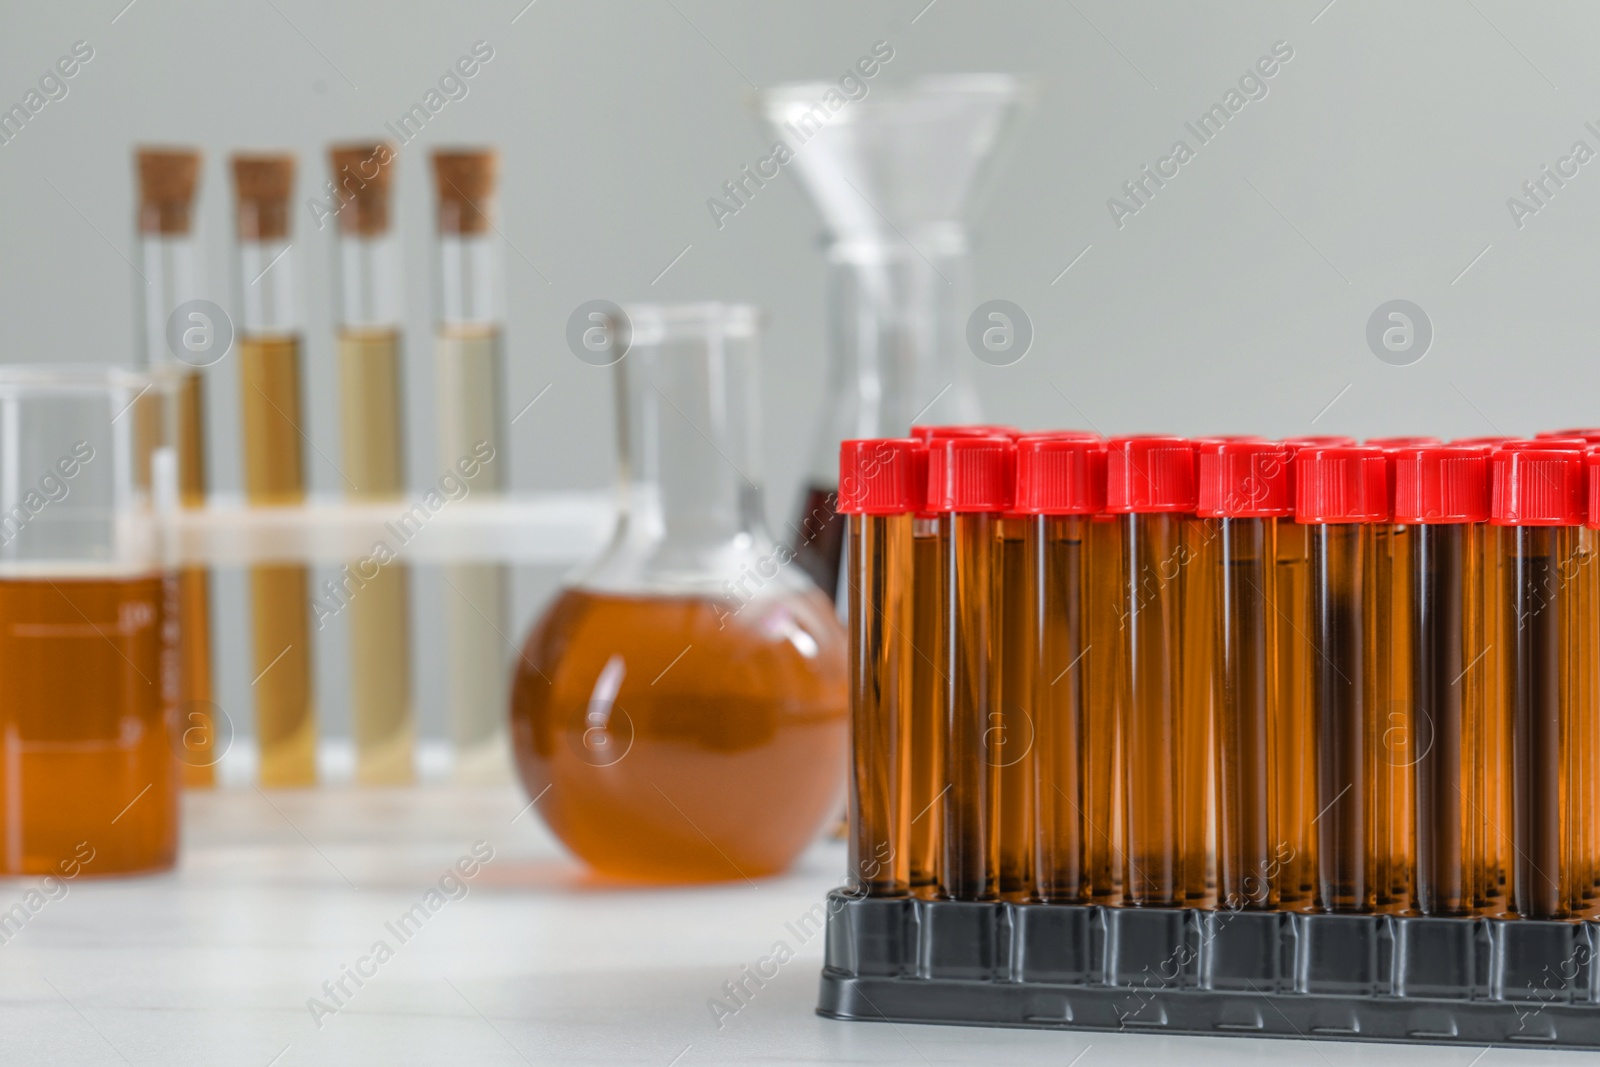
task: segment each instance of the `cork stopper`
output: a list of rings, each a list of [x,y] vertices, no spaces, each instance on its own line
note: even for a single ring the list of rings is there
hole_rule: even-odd
[[[191,211],[197,187],[201,157],[198,149],[141,147],[136,150],[136,170],[138,185],[138,230],[143,235],[188,235],[191,231]]]
[[[471,149],[435,150],[433,159],[438,195],[438,229],[441,234],[481,234],[491,229],[492,198],[495,194],[498,174],[498,153],[492,148]]]
[[[336,145],[330,148],[332,175],[339,199],[338,223],[341,234],[359,236],[377,236],[388,232],[390,220],[390,185],[397,155],[394,148],[385,141]]]
[[[236,216],[238,237],[242,240],[283,240],[289,237],[289,202],[293,186],[295,163],[292,153],[272,154],[236,154],[232,160],[237,206]]]

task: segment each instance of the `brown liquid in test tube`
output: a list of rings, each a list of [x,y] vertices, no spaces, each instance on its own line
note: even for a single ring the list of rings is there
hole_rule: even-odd
[[[1086,618],[1088,641],[1084,662],[1088,689],[1085,743],[1087,750],[1085,821],[1088,835],[1087,858],[1090,891],[1095,903],[1109,905],[1120,903],[1124,868],[1122,847],[1123,809],[1119,773],[1122,752],[1121,723],[1126,700],[1121,625],[1115,609],[1123,586],[1120,558],[1120,517],[1103,513],[1092,517],[1088,527]]]
[[[958,900],[989,900],[997,895],[999,862],[999,768],[1003,760],[1004,735],[1000,717],[1000,662],[997,654],[1004,601],[1000,578],[998,525],[1010,502],[1013,451],[1010,437],[933,439],[928,445],[928,507],[940,514],[944,607],[939,664],[946,688],[944,819],[939,889],[944,896]]]
[[[1413,544],[1404,589],[1412,646],[1409,662],[1412,705],[1407,726],[1415,794],[1413,907],[1423,915],[1460,916],[1476,913],[1489,895],[1489,873],[1480,847],[1484,817],[1479,770],[1486,767],[1484,745],[1486,702],[1480,663],[1485,649],[1483,627],[1483,534],[1489,514],[1487,448],[1432,446],[1397,448],[1389,452],[1394,474],[1396,524],[1410,526]],[[1491,776],[1503,776],[1503,768],[1488,766]]]
[[[908,875],[912,888],[925,890],[935,886],[942,848],[943,800],[946,791],[945,762],[946,705],[948,680],[940,664],[946,593],[942,565],[944,553],[939,516],[925,510],[912,520],[913,616],[911,636],[912,684],[910,723],[910,765],[907,777],[907,804],[910,814],[908,833]],[[808,548],[797,545],[797,559],[809,551],[813,560],[839,559],[843,526],[837,521],[824,528],[819,512],[809,509],[801,524]],[[924,444],[917,457],[925,483],[928,440],[954,436],[1012,436],[1015,432],[1003,427],[914,426],[911,436]],[[824,580],[808,567],[817,582]]]
[[[1203,875],[1194,875],[1195,865],[1204,870],[1205,856],[1194,851],[1193,806],[1203,804],[1207,781],[1193,771],[1208,764],[1204,753],[1189,752],[1190,746],[1204,745],[1204,728],[1186,717],[1182,691],[1182,623],[1186,572],[1185,527],[1194,521],[1194,445],[1179,437],[1111,438],[1107,453],[1107,510],[1119,516],[1122,585],[1115,609],[1122,628],[1124,692],[1121,727],[1121,776],[1123,815],[1124,905],[1170,907],[1186,904],[1191,894],[1204,897]]]
[[[1276,577],[1277,619],[1275,636],[1277,671],[1277,713],[1280,726],[1274,742],[1274,758],[1280,770],[1275,790],[1280,833],[1285,852],[1278,887],[1281,908],[1304,911],[1314,904],[1317,877],[1316,794],[1316,756],[1312,693],[1312,662],[1316,653],[1312,643],[1310,527],[1287,521],[1278,524]],[[1292,494],[1294,477],[1292,454],[1300,449],[1322,445],[1351,447],[1358,442],[1346,436],[1305,436],[1288,438],[1281,442],[1291,453],[1289,471]]]
[[[913,577],[910,743],[910,766],[908,772],[908,878],[913,889],[932,887],[936,882],[942,837],[943,807],[941,800],[945,788],[944,739],[946,685],[939,664],[944,597],[939,519],[922,513],[913,519],[912,557]]]
[[[1600,505],[1593,494],[1600,485],[1600,469],[1589,462],[1595,445],[1600,444],[1600,428],[1589,427],[1541,433],[1538,437],[1582,441],[1585,445],[1585,524],[1575,531],[1573,551],[1562,570],[1571,590],[1572,606],[1564,642],[1567,682],[1577,709],[1600,709],[1600,531],[1593,517]],[[1600,713],[1592,712],[1575,716],[1573,743],[1578,753],[1574,769],[1573,804],[1577,812],[1594,813],[1582,820],[1575,847],[1582,865],[1590,872],[1586,883],[1580,884],[1577,910],[1584,915],[1600,914]]]
[[[1199,448],[1198,513],[1216,522],[1219,542],[1212,562],[1217,588],[1212,627],[1215,633],[1217,767],[1216,772],[1219,905],[1226,909],[1279,907],[1293,852],[1279,808],[1280,776],[1292,772],[1280,765],[1274,743],[1285,730],[1277,682],[1278,594],[1278,535],[1291,511],[1288,447],[1264,441],[1204,441]]]
[[[1028,734],[1022,738],[1008,738],[1008,744],[1027,742],[1029,749],[1021,801],[1030,818],[1013,819],[1007,809],[1009,796],[1002,794],[1002,880],[1006,874],[1005,852],[1019,822],[1030,831],[1031,885],[1023,888],[1029,899],[1060,903],[1086,903],[1090,898],[1089,846],[1093,832],[1087,823],[1089,760],[1088,628],[1086,624],[1086,550],[1094,515],[1104,507],[1104,443],[1093,435],[1023,435],[1017,441],[1016,521],[1024,526],[1024,562],[1020,584],[1007,588],[1008,605],[1018,601],[1021,611],[1008,611],[1002,654],[1008,663],[1002,695],[1008,707],[1020,707]],[[1015,677],[1022,691],[1006,692]]]
[[[1414,771],[1419,741],[1412,729],[1414,667],[1412,661],[1414,645],[1411,584],[1417,538],[1415,524],[1395,521],[1379,524],[1374,534],[1375,617],[1378,621],[1374,667],[1375,692],[1374,719],[1380,734],[1380,760],[1374,792],[1376,812],[1382,813],[1374,824],[1376,907],[1381,911],[1405,911],[1411,904],[1415,850],[1413,805],[1415,800]],[[1441,445],[1438,438],[1422,436],[1371,438],[1365,444],[1383,449],[1391,464],[1397,449]]]
[[[185,274],[190,284],[198,265],[192,232],[192,217],[201,159],[199,151],[177,148],[141,148],[135,153],[139,203],[137,225],[146,260],[144,294],[146,363],[170,367],[177,376],[175,424],[180,501],[185,508],[204,507],[207,490],[203,375],[198,368],[177,363],[166,349],[167,318],[176,306],[196,294],[178,291]],[[180,684],[178,709],[184,784],[200,788],[214,784],[216,760],[222,755],[215,745],[217,728],[212,679],[209,570],[200,566],[183,566],[177,572]]]
[[[1389,518],[1387,462],[1380,448],[1321,447],[1301,448],[1295,456],[1296,521],[1308,528],[1311,577],[1312,707],[1316,756],[1317,906],[1329,912],[1371,912],[1378,896],[1373,820],[1384,816],[1375,809],[1382,739],[1373,718],[1376,605],[1373,527]]]
[[[1573,632],[1574,576],[1568,569],[1576,547],[1582,518],[1583,445],[1509,443],[1491,456],[1491,520],[1501,545],[1505,581],[1502,628],[1511,644],[1505,661],[1507,704],[1511,741],[1512,831],[1510,909],[1522,918],[1559,919],[1581,914],[1593,879],[1583,847],[1590,813],[1573,803],[1580,745],[1570,743],[1578,734],[1578,720],[1593,710],[1577,708],[1564,670],[1563,651]]]
[[[923,496],[921,443],[907,439],[842,442],[838,512],[845,522],[846,623],[849,634],[851,752],[849,861],[848,878],[851,889],[874,896],[902,896],[909,888],[908,832],[911,815],[907,785],[911,701],[912,523]]]
[[[998,779],[997,836],[998,865],[997,888],[1001,895],[1014,898],[1030,893],[1034,877],[1035,798],[1032,791],[1035,780],[1037,713],[1029,698],[1037,665],[1037,650],[1028,636],[1030,601],[1025,594],[1029,587],[1028,517],[1007,513],[997,524],[998,578],[1005,595],[999,618],[1001,637],[997,647],[1001,697],[994,720],[995,760],[994,772]]]
[[[240,284],[244,294],[239,342],[242,427],[246,496],[255,507],[303,504],[305,493],[301,401],[299,325],[295,317],[291,276],[284,261],[291,259],[289,213],[295,160],[288,155],[237,155],[233,160],[240,253]],[[316,719],[312,688],[309,571],[301,564],[260,564],[251,567],[252,657],[261,783],[270,786],[310,785],[316,780]]]

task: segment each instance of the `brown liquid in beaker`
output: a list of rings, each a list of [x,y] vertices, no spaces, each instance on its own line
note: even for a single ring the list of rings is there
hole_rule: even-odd
[[[742,605],[700,597],[614,594],[567,589],[530,633],[517,666],[511,705],[512,741],[522,781],[547,824],[568,848],[606,875],[648,880],[693,881],[752,878],[784,870],[838,809],[846,764],[847,670],[844,633],[827,599],[814,591],[762,593]]]
[[[0,872],[10,875],[63,874],[74,860],[91,876],[169,868],[177,851],[179,765],[170,742],[177,650],[167,618],[178,607],[174,581],[150,575],[133,578],[56,577],[0,580],[0,677],[5,678],[5,698],[0,703]]]

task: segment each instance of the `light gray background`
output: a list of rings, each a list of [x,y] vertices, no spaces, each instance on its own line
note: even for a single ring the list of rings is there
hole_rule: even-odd
[[[106,0],[92,4],[12,5],[0,19],[0,102],[9,107],[79,38],[96,56],[0,155],[0,308],[6,360],[125,360],[132,346],[131,145],[142,140],[199,144],[208,152],[199,210],[214,298],[232,293],[226,153],[239,147],[291,147],[301,155],[300,200],[324,179],[327,142],[378,135],[480,39],[496,56],[403,154],[397,179],[407,263],[412,484],[435,478],[427,359],[431,324],[429,146],[490,141],[504,149],[503,223],[509,299],[508,415],[551,386],[512,432],[513,483],[526,489],[602,487],[613,475],[609,373],[578,362],[562,342],[566,315],[583,300],[737,299],[767,308],[762,452],[775,522],[789,510],[819,402],[824,358],[819,220],[789,174],[770,185],[719,232],[705,204],[724,180],[767,150],[744,96],[781,80],[836,77],[880,39],[896,49],[877,85],[925,73],[998,70],[1041,75],[1043,91],[979,217],[975,300],[1006,298],[1026,309],[1036,330],[1033,351],[1014,367],[972,366],[989,417],[1022,425],[1132,431],[1477,435],[1600,421],[1591,388],[1600,160],[1588,164],[1518,229],[1505,202],[1580,139],[1600,150],[1584,121],[1600,119],[1600,7],[1496,0],[1111,3],[1107,0],[768,3],[698,0],[341,4],[295,0],[224,3]],[[1118,230],[1105,203],[1280,40],[1295,57],[1145,208]],[[317,233],[297,214],[307,331],[310,435],[328,457],[339,455],[329,296],[330,231]],[[1406,368],[1380,363],[1364,341],[1370,312],[1392,298],[1412,299],[1430,314],[1436,336],[1426,358]],[[209,375],[215,487],[237,489],[236,377],[228,360]],[[222,575],[219,614],[224,694],[247,687],[240,575]],[[319,650],[325,711],[338,729],[344,672],[338,628]],[[519,573],[518,630],[531,620],[557,575]],[[418,692],[426,730],[439,733],[440,680],[423,670]],[[419,628],[437,625],[438,583],[426,574],[418,589]],[[337,492],[338,474],[314,460],[313,489]]]

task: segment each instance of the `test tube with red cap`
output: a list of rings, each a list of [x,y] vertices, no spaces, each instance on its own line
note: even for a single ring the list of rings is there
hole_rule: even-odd
[[[1581,792],[1575,802],[1584,811],[1600,813],[1600,658],[1595,647],[1600,620],[1600,535],[1586,523],[1577,533],[1571,556],[1564,563],[1565,570],[1572,574],[1572,654],[1567,658],[1569,681],[1577,707],[1587,709],[1575,723],[1580,736],[1573,739],[1580,760],[1573,787]],[[1586,820],[1584,851],[1593,874],[1588,892],[1589,899],[1600,901],[1600,814]],[[1539,433],[1536,438],[1584,443],[1588,452],[1600,445],[1600,427],[1583,427]]]
[[[1396,448],[1391,454],[1394,479],[1394,525],[1410,529],[1410,551],[1404,565],[1403,615],[1410,638],[1407,734],[1414,778],[1412,899],[1416,910],[1426,916],[1465,916],[1493,908],[1500,880],[1485,860],[1494,838],[1505,828],[1486,824],[1484,797],[1488,780],[1501,775],[1488,750],[1483,602],[1485,525],[1489,516],[1488,449],[1482,446],[1432,446]]]
[[[1320,446],[1301,449],[1295,455],[1296,520],[1308,533],[1311,579],[1310,587],[1311,695],[1316,755],[1317,906],[1329,912],[1371,912],[1377,898],[1372,825],[1383,814],[1376,809],[1380,735],[1374,717],[1376,644],[1374,543],[1376,525],[1390,520],[1387,461],[1379,448]]]
[[[838,513],[846,518],[844,588],[849,646],[851,748],[849,862],[850,889],[872,896],[901,895],[909,889],[906,838],[910,813],[903,794],[909,764],[908,723],[911,696],[912,522],[925,488],[917,482],[919,443],[908,439],[850,440],[841,443]]]
[[[1276,747],[1283,772],[1277,781],[1277,801],[1285,859],[1280,863],[1278,887],[1280,905],[1290,909],[1308,907],[1315,897],[1316,855],[1313,821],[1319,809],[1315,797],[1315,753],[1312,708],[1312,659],[1315,652],[1309,639],[1311,570],[1309,527],[1286,521],[1277,527],[1277,591],[1276,680],[1278,715],[1282,726]],[[1293,455],[1302,448],[1355,446],[1356,440],[1345,435],[1293,436],[1280,442],[1289,452],[1289,492],[1295,493]]]
[[[1088,519],[1087,565],[1084,615],[1089,651],[1083,663],[1088,689],[1089,716],[1086,728],[1088,759],[1085,780],[1086,797],[1085,820],[1094,830],[1087,846],[1090,894],[1096,904],[1112,905],[1120,902],[1123,868],[1121,848],[1123,818],[1120,773],[1122,758],[1121,722],[1126,701],[1122,622],[1114,606],[1119,605],[1124,583],[1120,574],[1121,516],[1102,511]]]
[[[1412,828],[1413,766],[1416,739],[1409,728],[1411,716],[1412,644],[1409,577],[1415,538],[1410,524],[1396,519],[1376,526],[1374,552],[1376,579],[1375,611],[1377,652],[1373,665],[1377,696],[1373,711],[1379,732],[1381,757],[1375,789],[1380,815],[1373,825],[1374,878],[1378,910],[1402,910],[1410,899],[1414,841]],[[1365,445],[1382,449],[1389,461],[1389,482],[1393,493],[1395,456],[1399,450],[1440,445],[1443,441],[1433,436],[1395,436],[1367,439]]]
[[[1023,557],[1018,584],[1008,586],[1003,655],[1007,663],[1001,694],[1007,710],[1021,707],[1029,747],[1023,767],[1021,802],[1031,814],[1031,839],[1019,842],[1013,836],[1020,821],[1012,819],[1013,794],[1002,781],[1001,867],[1003,887],[1007,851],[1021,847],[1032,851],[1031,899],[1056,903],[1085,903],[1089,898],[1088,845],[1094,832],[1086,822],[1090,698],[1086,659],[1090,648],[1085,612],[1089,532],[1093,516],[1104,508],[1105,456],[1103,443],[1091,436],[1025,435],[1017,440],[1014,522],[1023,528]]]
[[[1522,918],[1561,919],[1582,911],[1594,880],[1584,844],[1591,814],[1574,803],[1581,719],[1593,716],[1591,710],[1577,707],[1565,667],[1575,598],[1570,575],[1563,572],[1577,542],[1577,529],[1587,519],[1584,497],[1584,456],[1581,446],[1547,442],[1509,442],[1491,456],[1491,522],[1496,528],[1504,565],[1501,631],[1510,643],[1504,666],[1511,747],[1511,799],[1512,831],[1510,909]]]
[[[1198,842],[1190,834],[1195,804],[1203,805],[1207,746],[1203,723],[1186,722],[1182,714],[1181,671],[1185,524],[1193,520],[1195,505],[1194,445],[1184,438],[1149,436],[1112,438],[1107,445],[1107,511],[1118,516],[1120,593],[1115,609],[1120,623],[1123,661],[1121,735],[1123,902],[1131,906],[1177,906],[1204,898],[1204,823]]]
[[[957,437],[1018,437],[1021,432],[1017,428],[996,424],[958,424],[933,426],[925,425],[915,425],[910,428],[910,437],[925,442],[938,438]]]
[[[909,876],[913,888],[932,887],[936,881],[943,811],[937,802],[945,788],[944,767],[945,679],[938,665],[943,602],[939,525],[936,513],[923,509],[913,518],[913,618],[911,634],[912,656],[911,762],[908,781],[908,807],[913,814],[908,832]],[[985,425],[927,426],[912,426],[910,435],[919,442],[920,479],[925,486],[928,441],[952,437],[1014,437],[1019,432],[1009,427]]]
[[[1278,714],[1276,685],[1276,546],[1279,524],[1292,513],[1288,473],[1290,450],[1282,444],[1260,441],[1202,442],[1198,447],[1197,515],[1216,521],[1216,551],[1211,562],[1216,593],[1211,629],[1215,636],[1213,667],[1216,678],[1216,751],[1217,889],[1225,909],[1278,907],[1280,875],[1293,847],[1284,834],[1276,800],[1279,775],[1293,773],[1276,743],[1286,732]]]
[[[1345,435],[1306,435],[1284,438],[1281,443],[1296,450],[1303,448],[1318,447],[1350,447],[1358,445],[1356,439]]]
[[[945,690],[945,782],[939,888],[944,897],[959,900],[993,900],[998,888],[998,767],[1002,761],[1003,736],[1000,728],[1000,666],[998,652],[1003,601],[998,554],[1000,516],[1011,509],[1015,449],[1011,437],[936,437],[928,441],[928,510],[938,513],[943,612],[939,665]]]
[[[1590,871],[1589,900],[1600,900],[1600,561],[1596,550],[1600,543],[1600,447],[1590,447],[1584,455],[1585,524],[1579,534],[1581,563],[1576,587],[1579,598],[1578,610],[1574,613],[1568,652],[1575,669],[1574,689],[1581,724],[1586,735],[1582,747],[1581,793],[1576,802],[1586,814],[1586,856]]]

